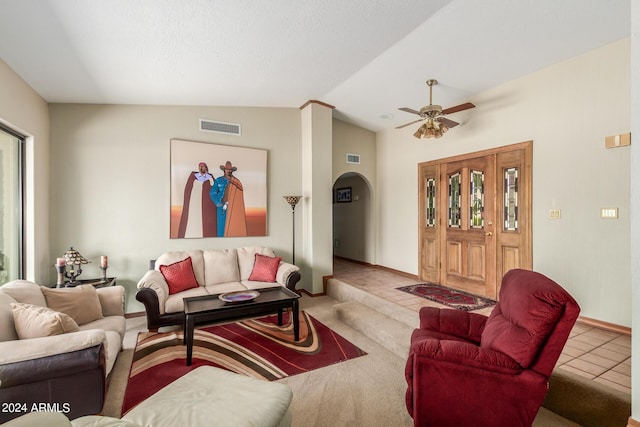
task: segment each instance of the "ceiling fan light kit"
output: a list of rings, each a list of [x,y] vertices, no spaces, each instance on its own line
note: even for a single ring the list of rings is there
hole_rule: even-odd
[[[443,116],[476,107],[475,105],[469,102],[445,109],[438,105],[432,104],[432,87],[437,84],[437,80],[430,79],[426,82],[429,87],[429,105],[422,107],[419,111],[406,107],[399,108],[403,111],[419,115],[420,119],[407,123],[395,128],[399,129],[424,120],[428,121],[421,125],[413,135],[417,138],[439,138],[451,128],[457,126],[459,123],[443,117]]]

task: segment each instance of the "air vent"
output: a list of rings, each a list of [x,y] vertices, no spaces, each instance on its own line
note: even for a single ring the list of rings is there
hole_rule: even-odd
[[[360,155],[356,154],[351,154],[347,153],[346,156],[346,163],[351,164],[360,164]]]
[[[200,130],[203,131],[219,133],[235,135],[241,135],[241,126],[238,124],[221,122],[208,120],[200,119]]]

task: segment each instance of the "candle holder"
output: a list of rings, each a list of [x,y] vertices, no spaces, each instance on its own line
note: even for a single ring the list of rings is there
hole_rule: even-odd
[[[57,288],[64,287],[65,277],[65,269],[66,269],[65,265],[55,265],[57,272],[57,282],[56,286]]]
[[[100,268],[102,271],[102,282],[105,283],[107,282],[107,273],[108,266],[101,266]]]

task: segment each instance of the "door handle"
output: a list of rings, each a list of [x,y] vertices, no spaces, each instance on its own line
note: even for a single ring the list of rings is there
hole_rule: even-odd
[[[488,232],[487,233],[486,231],[485,236],[491,236],[494,234],[490,231]]]

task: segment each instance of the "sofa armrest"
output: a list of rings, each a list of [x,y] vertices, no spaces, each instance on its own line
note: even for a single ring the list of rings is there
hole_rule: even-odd
[[[157,295],[159,314],[165,314],[165,303],[169,295],[169,288],[162,274],[156,270],[148,270],[140,280],[137,285],[137,289],[147,288],[153,290]]]
[[[35,383],[57,378],[74,375],[80,372],[101,368],[106,379],[105,361],[106,357],[103,343],[97,343],[99,344],[80,349],[68,351],[43,357],[3,364],[0,364],[0,389],[4,389],[30,383]]]
[[[299,271],[299,267],[289,263],[281,262],[277,271],[276,276],[276,282],[283,286],[284,286],[293,291],[294,291],[297,283],[301,277]]]
[[[420,329],[435,331],[480,343],[482,333],[488,317],[480,314],[458,310],[442,309],[431,307],[422,307],[419,313],[420,323]]]
[[[0,412],[0,423],[7,421],[29,411],[39,410],[41,404],[45,402],[72,419],[85,415],[99,413],[103,409],[106,392],[105,348],[102,343],[94,346],[74,351],[28,360],[0,365],[0,401],[19,403],[15,411]]]
[[[97,329],[91,329],[52,336],[0,342],[0,365],[51,356],[80,350],[102,344],[107,345],[105,331]]]
[[[99,288],[96,289],[102,309],[103,316],[124,316],[125,293],[123,286],[111,286],[107,287]]]

